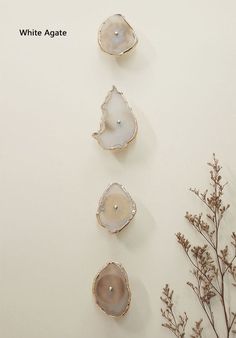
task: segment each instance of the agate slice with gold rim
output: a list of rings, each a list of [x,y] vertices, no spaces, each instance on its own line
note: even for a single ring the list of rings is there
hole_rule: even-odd
[[[102,24],[99,30],[98,37],[98,42],[101,49],[105,52],[111,55],[119,56],[129,51],[134,47],[135,47],[138,41],[137,37],[133,29],[126,20],[121,14],[115,14],[110,17],[104,22]]]
[[[112,89],[108,94],[104,102],[101,107],[102,111],[102,117],[100,125],[100,128],[98,132],[93,133],[93,137],[96,139],[103,149],[110,150],[122,149],[126,147],[136,136],[138,127],[137,126],[137,121],[122,92],[119,92],[114,85]]]
[[[130,195],[122,185],[118,183],[111,183],[105,191],[100,199],[98,208],[97,213],[97,217],[98,223],[112,233],[116,233],[120,231],[131,222],[136,213],[136,205]]]
[[[93,291],[97,305],[108,315],[115,317],[119,317],[123,315],[128,311],[130,304],[131,298],[131,294],[129,286],[128,277],[126,272],[122,265],[114,262],[110,262],[99,272],[95,278],[93,285]]]

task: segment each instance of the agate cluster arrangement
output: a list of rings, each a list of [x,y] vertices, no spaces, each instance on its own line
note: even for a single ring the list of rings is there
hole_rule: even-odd
[[[104,150],[117,151],[125,149],[136,137],[138,128],[137,121],[133,112],[122,92],[121,92],[113,85],[101,107],[102,114],[99,128],[92,135]],[[128,311],[131,300],[131,294],[129,285],[128,276],[123,266],[119,263],[111,261],[97,273],[93,283],[93,292],[96,304],[108,315],[114,317],[119,317],[124,315]],[[130,194],[122,184],[116,182],[109,185],[102,194],[99,202],[96,216],[99,225],[104,228],[112,234],[115,234],[121,231],[132,221],[136,213],[136,205]],[[114,57],[120,57],[133,49],[137,44],[138,40],[134,30],[121,14],[114,14],[101,24],[98,34],[98,43],[102,51]]]

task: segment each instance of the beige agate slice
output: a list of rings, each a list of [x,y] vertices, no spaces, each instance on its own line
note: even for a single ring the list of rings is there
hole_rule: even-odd
[[[100,200],[97,212],[97,217],[99,224],[105,228],[112,233],[116,233],[120,231],[127,225],[131,222],[136,213],[136,204],[132,199],[130,195],[121,184],[115,183],[111,183],[105,191],[102,196]]]
[[[119,92],[114,85],[112,89],[108,94],[104,102],[101,107],[102,111],[102,119],[100,125],[100,131],[93,133],[93,136],[104,149],[109,150],[121,149],[126,147],[135,137],[137,133],[137,121],[122,92]]]
[[[119,56],[129,51],[137,44],[138,40],[136,35],[133,29],[121,14],[115,14],[108,18],[101,26],[99,30],[98,37],[98,42],[102,50],[107,53],[111,55]]]
[[[93,286],[93,291],[97,305],[108,315],[115,317],[118,317],[123,315],[128,311],[131,299],[131,293],[129,287],[128,277],[126,272],[124,268],[119,264],[114,262],[110,262],[99,272],[94,281]]]

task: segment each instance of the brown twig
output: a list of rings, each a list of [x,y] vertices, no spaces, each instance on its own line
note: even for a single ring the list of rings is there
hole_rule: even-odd
[[[229,204],[224,205],[223,200],[224,189],[227,183],[222,183],[221,167],[214,154],[212,162],[207,164],[210,166],[210,179],[211,191],[206,190],[202,193],[196,189],[190,189],[201,201],[207,208],[206,217],[208,221],[204,219],[203,214],[195,215],[187,212],[185,217],[189,223],[197,232],[205,243],[203,246],[193,246],[183,234],[177,233],[177,240],[183,249],[192,267],[192,273],[196,283],[189,282],[187,283],[191,288],[196,296],[203,311],[207,319],[211,326],[214,336],[218,338],[228,338],[236,332],[233,328],[236,323],[236,313],[230,310],[225,295],[226,289],[230,287],[227,282],[226,275],[230,275],[233,281],[232,285],[236,287],[236,265],[234,265],[236,258],[236,234],[234,231],[231,236],[231,242],[223,248],[221,248],[220,236],[222,221],[226,211],[230,208]],[[167,321],[162,325],[170,330],[178,337],[184,337],[187,320],[183,328],[184,331],[179,333],[176,329],[177,322],[175,322],[172,311],[174,305],[172,300],[173,290],[171,294],[166,293],[166,297],[171,296],[171,308],[169,308],[170,313],[166,312],[167,308],[161,310],[163,316]],[[219,329],[215,321],[214,316],[215,302],[221,305],[225,327],[225,333],[224,337],[219,335]],[[203,330],[201,326],[202,320],[195,324],[191,338],[200,338]],[[233,248],[234,253],[232,255],[229,245]],[[165,298],[162,299],[166,305]],[[168,291],[165,288],[163,292]],[[165,315],[169,313],[169,316]]]
[[[184,338],[185,336],[185,329],[188,319],[188,318],[185,312],[183,315],[176,315],[173,309],[174,304],[173,303],[173,290],[170,290],[169,286],[167,284],[163,289],[161,299],[162,301],[165,305],[165,309],[161,309],[162,316],[165,318],[165,323],[162,324],[162,326],[168,328],[176,337],[180,338]]]

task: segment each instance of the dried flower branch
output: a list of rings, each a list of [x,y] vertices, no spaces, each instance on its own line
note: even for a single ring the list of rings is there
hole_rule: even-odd
[[[236,287],[236,233],[232,232],[231,239],[228,245],[223,246],[220,242],[220,234],[223,218],[230,205],[223,202],[224,189],[227,183],[222,183],[221,170],[222,168],[219,163],[214,154],[212,162],[207,164],[210,166],[210,183],[211,187],[210,191],[206,190],[203,193],[196,189],[190,189],[201,201],[207,209],[206,215],[186,213],[185,217],[188,222],[197,232],[203,240],[204,245],[192,245],[188,239],[181,233],[176,234],[177,241],[181,246],[191,265],[192,269],[191,271],[195,281],[186,283],[193,291],[207,319],[211,326],[214,336],[218,338],[223,338],[219,333],[219,329],[215,320],[215,305],[218,303],[222,310],[222,316],[225,327],[225,333],[224,338],[229,338],[231,334],[235,334],[236,318],[236,311],[231,311],[225,295],[230,286],[227,282],[227,277],[231,277],[233,286]],[[161,299],[165,305],[161,312],[166,321],[163,325],[171,331],[178,337],[185,337],[185,331],[187,323],[187,315],[185,314],[186,319],[181,327],[181,316],[180,321],[176,321],[173,311],[174,304],[172,299],[173,293],[167,285],[163,290],[163,296]],[[202,325],[202,320],[196,322],[192,330],[191,338],[201,338],[203,330]]]
[[[163,288],[161,300],[165,305],[165,310],[161,309],[162,316],[165,318],[165,323],[162,324],[162,326],[168,328],[175,336],[179,338],[183,338],[185,335],[185,329],[188,319],[186,313],[177,316],[174,312],[173,307],[173,290],[170,290],[169,286],[167,285]]]
[[[202,319],[199,321],[195,322],[195,326],[192,328],[193,334],[189,337],[194,338],[202,338],[202,333],[203,329],[201,325],[202,323]]]

